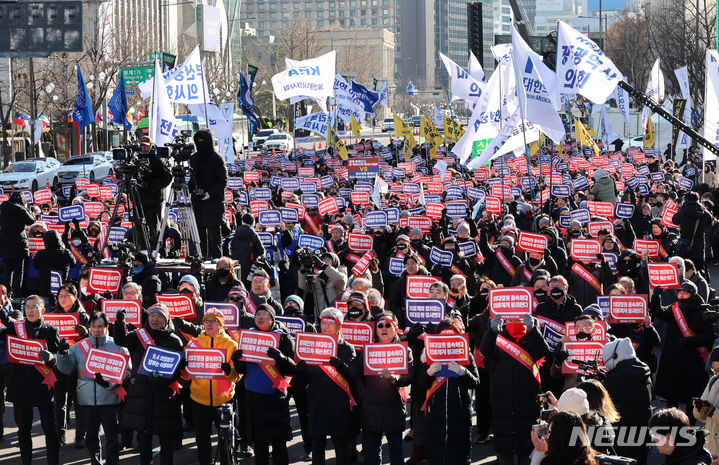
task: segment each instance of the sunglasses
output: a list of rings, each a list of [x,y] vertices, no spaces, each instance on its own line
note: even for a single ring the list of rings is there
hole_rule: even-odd
[[[375,326],[379,329],[383,329],[386,328],[388,329],[393,327],[394,325],[390,323],[379,323]]]
[[[244,300],[242,297],[238,296],[237,297],[231,296],[232,297],[228,297],[228,300],[232,302],[244,302]]]

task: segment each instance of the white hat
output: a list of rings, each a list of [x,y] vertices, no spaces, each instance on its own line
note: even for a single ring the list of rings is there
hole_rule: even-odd
[[[577,388],[570,388],[563,393],[558,400],[557,405],[557,409],[563,411],[567,411],[575,413],[581,417],[589,412],[589,405],[586,392]]]

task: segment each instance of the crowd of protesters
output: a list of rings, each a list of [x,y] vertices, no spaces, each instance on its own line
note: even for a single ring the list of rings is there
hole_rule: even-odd
[[[354,170],[331,150],[301,150],[293,154],[260,153],[227,169],[194,197],[205,206],[202,222],[221,225],[221,253],[204,237],[201,255],[214,259],[211,271],[196,275],[163,270],[157,259],[189,256],[177,226],[170,220],[157,258],[151,251],[136,251],[124,266],[123,281],[114,289],[99,289],[92,270],[110,268],[122,249],[102,246],[130,240],[134,224],[123,217],[113,218],[114,201],[127,213],[127,199],[112,196],[116,180],[105,179],[102,186],[80,181],[68,192],[6,192],[0,205],[0,258],[3,266],[0,320],[0,402],[12,404],[22,464],[32,463],[31,432],[34,410],[39,410],[48,464],[62,463],[62,449],[73,436],[76,448],[87,448],[92,463],[118,464],[121,449],[137,447],[142,465],[153,462],[153,437],[159,437],[160,453],[154,462],[169,465],[184,433],[194,430],[198,464],[211,464],[213,424],[219,433],[224,405],[234,408],[234,450],[221,449],[220,462],[253,455],[256,464],[289,464],[288,443],[292,440],[291,411],[298,415],[305,461],[323,465],[329,437],[339,464],[470,464],[473,444],[490,442],[500,464],[597,464],[603,454],[629,457],[645,465],[652,441],[670,464],[708,464],[719,455],[719,425],[712,415],[719,402],[719,349],[714,349],[718,328],[708,268],[719,255],[719,195],[712,167],[689,151],[683,167],[649,149],[585,154],[575,143],[545,147],[529,161],[509,154],[469,174],[457,167],[449,145],[432,154],[426,144],[414,148],[406,159],[400,148],[363,140],[349,147],[349,160],[365,158],[371,175]],[[371,344],[403,343],[405,370],[368,372],[362,346],[344,333],[348,325],[360,322],[372,323]],[[224,355],[212,377],[192,377],[190,356],[179,358],[170,375],[146,368],[147,352],[175,353],[196,349],[220,349]],[[326,335],[336,341],[336,351],[323,363],[311,363],[296,352],[298,320],[302,331]],[[87,360],[93,348],[125,356],[128,368],[113,382],[100,373],[89,374]],[[425,338],[465,336],[469,353],[464,360],[437,362]],[[241,333],[250,330],[275,339],[263,362],[251,358],[241,344]],[[517,314],[494,306],[500,289],[528,296],[529,311]],[[613,306],[617,296],[644,296],[641,318],[624,320]],[[186,296],[194,311],[184,318],[158,296]],[[8,349],[22,339],[40,342],[27,362]],[[441,312],[425,320],[413,313],[415,302],[440,302]],[[594,356],[579,364],[569,346],[596,341]],[[85,218],[61,222],[60,209],[83,204]],[[111,301],[138,301],[142,311],[105,311]],[[654,264],[669,264],[675,275],[663,285],[653,273]],[[70,328],[51,325],[53,314],[72,314]],[[625,428],[652,432],[638,442],[627,441]],[[417,276],[431,278],[419,297],[412,292]],[[405,458],[403,440],[412,442],[412,454]],[[234,316],[220,309],[221,304],[234,304]],[[388,443],[389,457],[382,456],[383,437]],[[682,443],[672,431],[683,430]]]

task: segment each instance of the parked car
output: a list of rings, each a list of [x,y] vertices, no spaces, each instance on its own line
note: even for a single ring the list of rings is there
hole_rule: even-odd
[[[381,128],[382,132],[394,131],[395,129],[394,118],[390,117],[391,118],[386,118],[383,120]]]
[[[58,183],[58,179],[57,172],[61,165],[55,158],[32,158],[13,163],[6,168],[0,175],[0,187],[4,192],[8,192],[13,188],[20,190],[36,190],[40,188],[44,188],[49,184],[53,187],[57,187]]]
[[[417,115],[411,117],[410,123],[412,127],[420,127],[421,125],[421,116]]]
[[[91,183],[98,182],[107,176],[112,176],[114,172],[112,162],[107,159],[105,152],[92,152],[84,155],[72,157],[66,160],[59,169],[57,173],[57,177],[60,184],[73,184],[78,177],[87,177]]]
[[[290,134],[284,133],[280,133],[271,135],[264,143],[264,148],[271,151],[274,147],[275,151],[283,151],[288,152],[293,149],[294,143],[294,139]]]
[[[253,144],[254,148],[258,149],[262,147],[266,140],[271,136],[281,132],[277,129],[262,129],[255,134],[253,138]]]

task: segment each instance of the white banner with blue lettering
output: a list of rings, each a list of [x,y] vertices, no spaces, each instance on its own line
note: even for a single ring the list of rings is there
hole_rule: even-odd
[[[296,96],[304,96],[316,99],[321,106],[325,103],[325,99],[334,95],[334,87],[336,56],[336,50],[318,57],[301,61],[285,59],[286,69],[272,77],[273,90],[278,99],[283,100]]]

